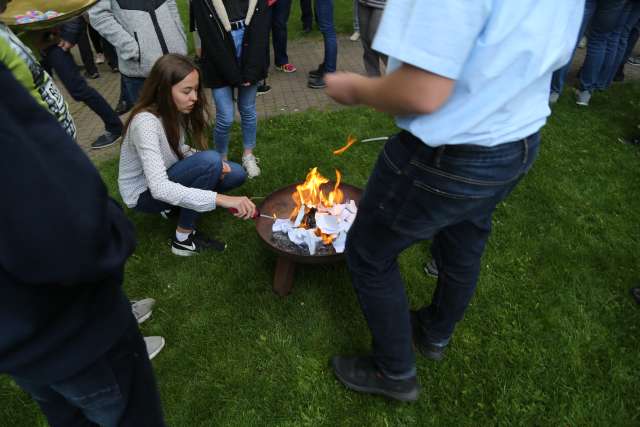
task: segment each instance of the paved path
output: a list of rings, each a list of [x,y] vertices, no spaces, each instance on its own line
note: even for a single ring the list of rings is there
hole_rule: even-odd
[[[338,108],[339,106],[325,95],[323,90],[308,89],[306,85],[308,71],[316,68],[322,60],[323,48],[322,39],[302,39],[289,42],[289,58],[298,68],[298,72],[287,74],[277,71],[272,66],[268,82],[272,89],[270,93],[257,97],[257,107],[259,118],[266,118],[281,114],[302,111],[312,108],[322,110]],[[83,104],[75,102],[65,93],[78,129],[78,142],[94,161],[100,161],[117,157],[119,148],[118,144],[108,148],[99,150],[91,150],[90,145],[104,130],[101,120]],[[362,48],[360,42],[352,42],[345,36],[338,36],[339,50],[338,69],[363,73],[362,56]],[[102,76],[98,79],[89,81],[114,107],[119,97],[120,83],[119,74],[110,72],[106,64],[98,66]],[[570,74],[570,80],[575,75],[577,67],[583,62],[585,50],[579,49],[574,60],[574,68]],[[640,67],[626,66],[627,79],[640,79]],[[58,82],[59,87],[64,90],[63,86]]]

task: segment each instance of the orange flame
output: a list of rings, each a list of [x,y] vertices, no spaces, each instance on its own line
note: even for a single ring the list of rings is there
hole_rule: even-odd
[[[329,208],[336,204],[343,203],[344,195],[341,189],[339,188],[341,180],[341,173],[336,169],[336,182],[332,190],[326,195],[322,188],[323,185],[329,183],[329,180],[323,176],[318,172],[317,167],[313,167],[307,175],[305,182],[296,186],[296,191],[292,195],[292,199],[294,200],[295,206],[290,215],[290,220],[294,221],[302,207],[307,209],[314,208],[318,209]],[[318,229],[315,230],[316,235],[322,238],[323,243],[330,244],[334,238],[330,235],[326,235]],[[306,227],[303,221],[300,227]]]
[[[333,152],[334,155],[339,155],[343,153],[348,149],[354,144],[357,142],[357,138],[356,140],[352,135],[348,135],[347,141],[346,145],[341,148],[334,151]]]

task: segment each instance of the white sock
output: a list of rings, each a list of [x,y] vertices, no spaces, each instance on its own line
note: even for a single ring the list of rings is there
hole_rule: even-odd
[[[186,233],[180,232],[176,230],[176,233],[175,233],[177,241],[182,242],[186,240],[189,236],[192,233],[190,232]]]

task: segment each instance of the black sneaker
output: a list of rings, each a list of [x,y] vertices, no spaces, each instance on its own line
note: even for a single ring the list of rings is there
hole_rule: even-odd
[[[635,288],[631,288],[630,292],[636,303],[640,304],[640,287],[633,287]]]
[[[126,113],[131,110],[132,107],[129,105],[123,100],[121,100],[117,105],[115,109],[113,110],[117,113],[115,114],[121,115]]]
[[[412,329],[413,341],[415,347],[423,356],[435,361],[441,361],[444,357],[446,345],[442,346],[429,343],[424,335],[423,330],[419,322],[417,311],[412,310],[410,313],[410,317]]]
[[[119,139],[121,135],[119,134],[114,134],[110,132],[106,131],[105,133],[98,138],[95,142],[91,144],[91,149],[100,149],[108,147],[116,143]]]
[[[263,95],[271,91],[271,86],[270,86],[266,84],[259,84],[257,88],[257,96]]]
[[[161,211],[160,214],[163,219],[168,220],[171,218],[176,218],[178,217],[180,212],[180,208],[174,207],[174,208]]]
[[[429,276],[434,278],[438,278],[439,271],[436,263],[434,259],[433,259],[426,263],[424,267],[424,272]]]
[[[331,365],[338,380],[348,388],[355,391],[380,395],[393,399],[401,401],[416,401],[420,393],[420,386],[418,385],[416,376],[402,380],[394,380],[387,377],[382,374],[375,365],[370,357],[356,357],[334,356],[331,360]]]
[[[322,75],[320,76],[314,77],[310,77],[308,81],[308,87],[314,89],[322,89],[326,87],[326,84],[324,80],[324,76]]]
[[[324,64],[319,64],[318,68],[314,70],[309,71],[308,76],[310,79],[313,78],[322,77],[324,74],[325,73],[324,68]]]
[[[98,79],[100,76],[101,75],[97,72],[89,73],[90,72],[85,72],[84,75],[86,78],[94,80],[94,79]]]
[[[181,256],[192,256],[206,250],[214,250],[220,252],[226,248],[226,244],[213,239],[208,238],[195,230],[183,241],[178,241],[174,235],[171,245],[171,251],[174,255]]]

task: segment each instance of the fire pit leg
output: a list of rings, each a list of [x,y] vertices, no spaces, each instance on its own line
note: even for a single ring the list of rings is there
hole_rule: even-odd
[[[280,256],[277,260],[274,277],[273,286],[273,291],[280,296],[286,296],[292,291],[295,268],[295,263],[287,258]]]

